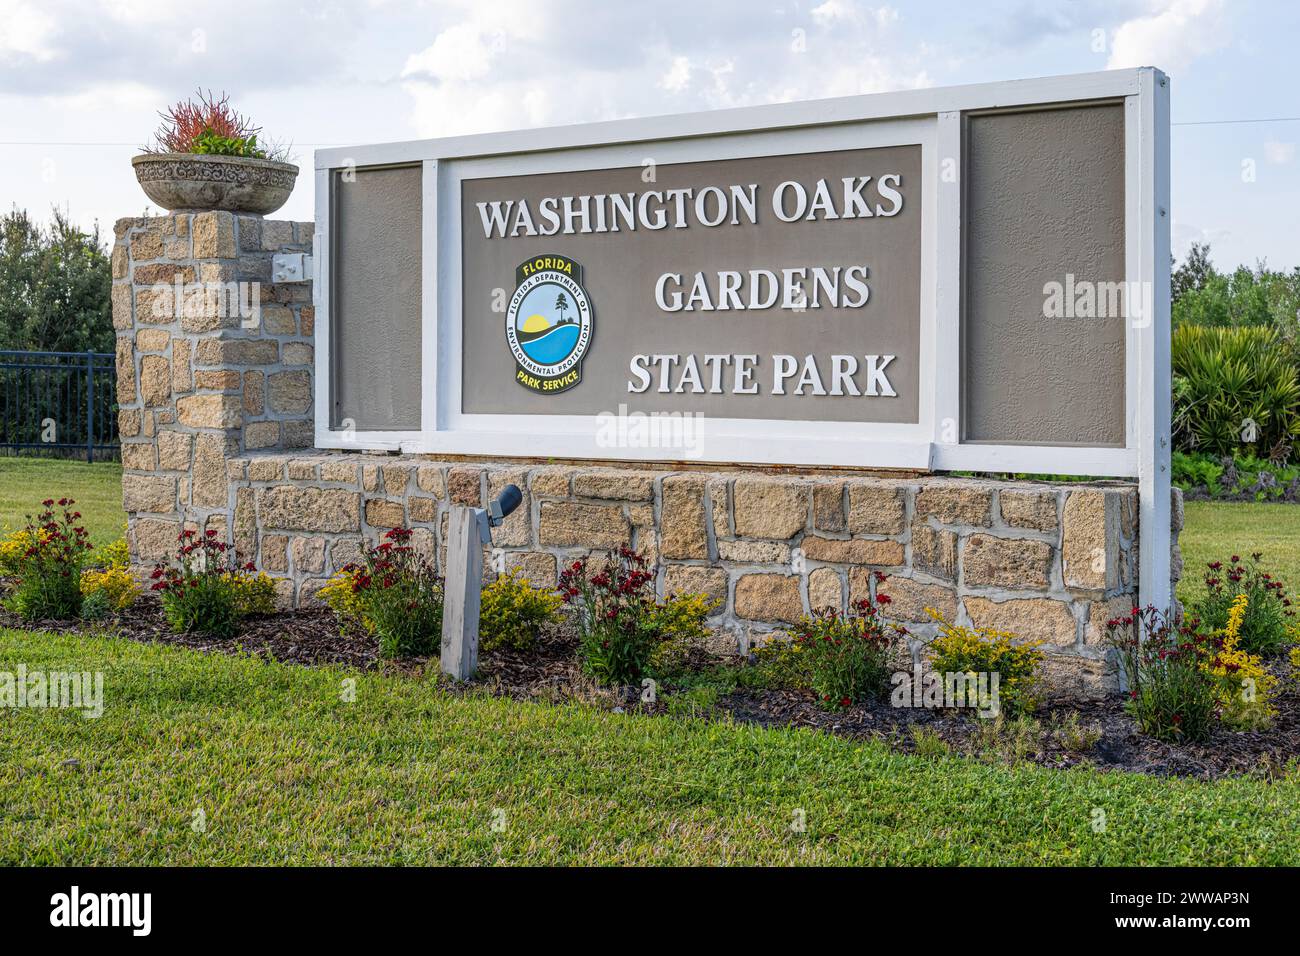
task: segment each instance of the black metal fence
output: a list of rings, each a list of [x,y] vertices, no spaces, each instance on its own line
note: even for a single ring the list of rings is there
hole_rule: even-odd
[[[108,353],[83,353],[0,351],[0,449],[11,455],[46,455],[58,457],[85,457],[88,462],[118,457],[115,355]]]

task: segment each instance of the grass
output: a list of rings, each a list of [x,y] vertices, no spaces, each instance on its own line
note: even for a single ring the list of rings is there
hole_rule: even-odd
[[[122,508],[121,467],[117,461],[89,464],[83,461],[0,457],[0,531],[12,531],[26,526],[27,516],[39,513],[44,498],[69,496],[75,499],[93,543],[98,547],[124,535],[126,516]]]
[[[989,765],[936,753],[922,758],[802,729],[772,729],[690,720],[616,715],[577,705],[524,704],[481,696],[457,697],[428,680],[299,667],[98,637],[72,637],[10,631],[0,633],[0,673],[18,668],[103,671],[106,712],[96,721],[67,710],[11,710],[0,723],[0,864],[691,864],[1295,864],[1300,861],[1300,781],[1270,784],[1244,779],[1205,783],[1122,774]],[[343,701],[344,680],[355,680],[355,703]],[[801,810],[806,831],[791,829]]]
[[[1263,562],[1286,583],[1290,592],[1300,591],[1300,506],[1287,504],[1188,502],[1185,507],[1185,526],[1179,540],[1184,560],[1183,578],[1178,587],[1179,598],[1186,604],[1205,593],[1203,579],[1206,563],[1216,560],[1226,561],[1234,552],[1244,558],[1256,551],[1263,552]]]

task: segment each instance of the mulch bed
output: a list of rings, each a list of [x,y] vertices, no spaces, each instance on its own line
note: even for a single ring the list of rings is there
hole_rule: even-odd
[[[888,702],[833,712],[823,709],[810,692],[742,689],[718,697],[712,717],[762,725],[806,727],[851,738],[884,740],[901,752],[917,751],[917,734],[939,737],[951,751],[993,760],[1021,759],[1056,769],[1082,765],[1157,775],[1207,779],[1243,775],[1274,779],[1285,773],[1289,762],[1300,760],[1300,697],[1295,682],[1284,676],[1275,699],[1278,715],[1269,730],[1235,732],[1220,728],[1206,744],[1169,745],[1138,734],[1120,699],[1055,703],[1034,714],[1039,727],[1014,746],[1008,733],[993,739],[988,722],[967,711],[893,708]],[[71,624],[63,621],[26,622],[0,608],[0,627],[53,632],[99,631],[146,643],[174,645],[204,652],[259,655],[303,666],[341,665],[367,671],[414,675],[436,671],[437,659],[380,660],[374,639],[356,632],[340,633],[334,615],[324,608],[245,618],[238,638],[227,641],[170,632],[157,599],[147,594],[124,618],[102,625]],[[627,712],[666,713],[673,687],[663,687],[656,704],[642,703],[639,688],[603,688],[583,676],[576,663],[576,638],[564,627],[550,627],[532,650],[483,653],[476,678],[464,685],[446,685],[456,693],[486,692],[518,700],[579,701]],[[1085,748],[1062,729],[1066,719],[1098,734],[1095,742]],[[1283,677],[1287,664],[1278,660],[1276,673]]]

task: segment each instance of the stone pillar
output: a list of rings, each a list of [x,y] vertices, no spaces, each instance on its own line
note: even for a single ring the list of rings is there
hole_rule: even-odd
[[[123,497],[133,564],[147,567],[173,553],[179,530],[217,528],[226,539],[233,525],[235,495],[227,474],[227,463],[250,451],[305,448],[313,446],[314,313],[310,283],[272,284],[271,261],[276,253],[311,251],[313,225],[216,212],[123,219],[115,225],[112,301],[117,343],[119,424],[124,472]]]

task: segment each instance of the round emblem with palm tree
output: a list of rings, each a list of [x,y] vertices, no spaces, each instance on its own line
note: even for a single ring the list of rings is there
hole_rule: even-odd
[[[516,361],[516,381],[535,392],[556,393],[572,388],[581,381],[581,363],[591,344],[594,316],[590,301],[582,284],[582,267],[571,258],[555,255],[535,256],[516,269],[516,287],[507,311],[505,329],[507,342]]]

